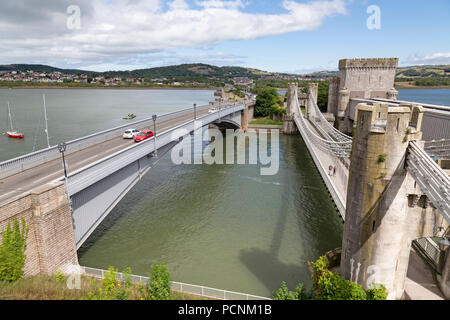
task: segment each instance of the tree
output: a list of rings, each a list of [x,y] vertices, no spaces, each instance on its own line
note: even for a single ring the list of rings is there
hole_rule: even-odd
[[[22,217],[22,229],[20,229],[19,221],[16,219],[13,220],[13,225],[12,229],[9,221],[7,227],[2,234],[2,242],[0,246],[0,281],[13,282],[23,277],[23,270],[25,263],[25,254],[28,231],[28,225],[27,227],[25,221]]]
[[[271,110],[272,106],[278,104],[279,98],[279,97],[278,93],[276,89],[271,87],[265,87],[265,88],[261,90],[256,98],[255,109],[254,113],[255,117],[267,117],[269,114]]]
[[[170,296],[171,289],[170,282],[170,275],[167,266],[162,264],[154,263],[151,270],[150,277],[150,283],[148,284],[146,289],[147,293],[147,300],[167,300]]]

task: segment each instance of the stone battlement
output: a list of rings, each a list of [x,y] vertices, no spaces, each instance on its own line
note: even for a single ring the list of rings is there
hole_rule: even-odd
[[[399,60],[398,58],[370,58],[368,59],[358,58],[356,59],[343,59],[339,61],[339,70],[349,69],[368,68],[397,68]]]

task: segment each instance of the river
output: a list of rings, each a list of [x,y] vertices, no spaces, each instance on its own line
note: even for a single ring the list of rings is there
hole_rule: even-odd
[[[250,165],[173,165],[169,153],[127,194],[79,251],[79,264],[106,269],[109,265],[122,269],[130,266],[134,274],[147,275],[154,260],[168,265],[172,280],[264,296],[269,296],[284,280],[292,290],[300,282],[310,285],[311,281],[306,262],[317,258],[328,250],[341,246],[343,225],[300,136],[280,136],[280,170],[276,176],[260,176],[259,166]],[[121,118],[131,112],[138,114],[138,119],[156,113],[170,112],[196,103],[203,104],[213,99],[213,91],[119,90],[0,90],[0,116],[5,110],[5,102],[10,100],[13,110],[14,120],[28,136],[23,142],[13,142],[4,137],[0,137],[1,160],[31,151],[36,123],[42,109],[41,94],[46,93],[52,144],[125,123]],[[449,105],[450,90],[444,91],[422,90],[424,102]],[[420,93],[401,89],[399,99],[420,101]],[[433,100],[433,91],[440,97]]]

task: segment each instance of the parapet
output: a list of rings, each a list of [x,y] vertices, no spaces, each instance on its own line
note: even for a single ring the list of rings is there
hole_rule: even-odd
[[[397,68],[399,60],[399,58],[371,58],[367,59],[361,58],[356,59],[343,59],[339,61],[339,70],[363,68]]]

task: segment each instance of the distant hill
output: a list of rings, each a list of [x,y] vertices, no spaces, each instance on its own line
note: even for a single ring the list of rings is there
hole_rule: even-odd
[[[87,74],[91,74],[96,72],[73,69],[63,69],[52,67],[47,65],[35,64],[12,64],[10,65],[0,65],[0,71],[25,71],[32,70],[38,72],[59,72],[71,74],[82,73]]]
[[[179,65],[153,68],[128,71],[115,71],[105,72],[105,75],[113,76],[126,77],[160,78],[208,78],[227,79],[237,77],[247,77],[256,79],[265,74],[272,74],[274,73],[269,73],[255,69],[240,67],[221,67],[205,64],[183,64]]]
[[[397,78],[443,78],[450,77],[450,65],[425,65],[421,66],[412,66],[399,68],[397,74]]]

